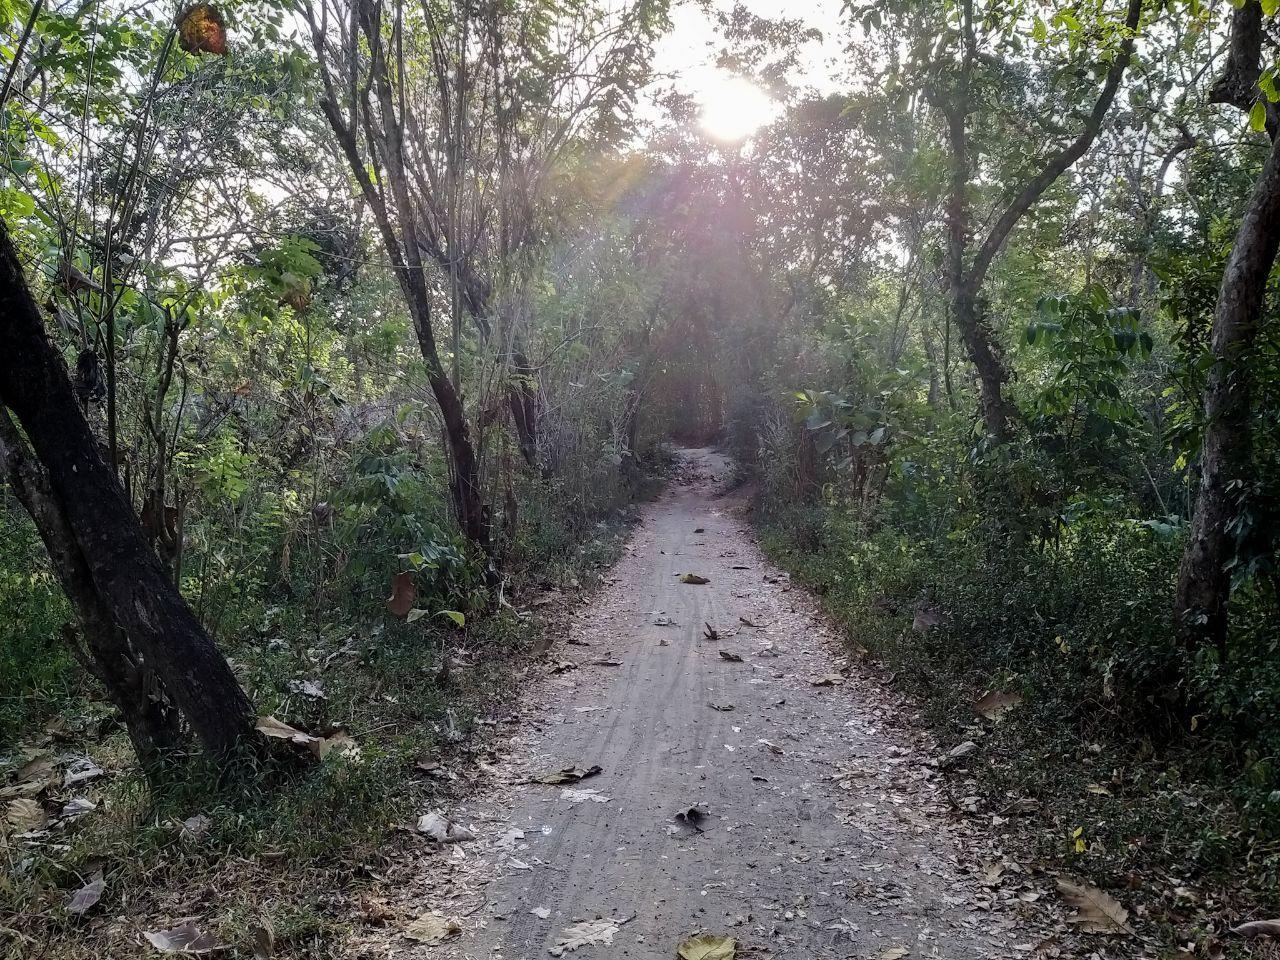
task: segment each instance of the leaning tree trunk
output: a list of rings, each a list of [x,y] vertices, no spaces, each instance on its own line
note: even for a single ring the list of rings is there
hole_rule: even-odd
[[[69,647],[81,664],[101,682],[110,700],[119,709],[143,769],[154,770],[186,745],[179,718],[161,683],[131,644],[97,593],[90,572],[43,471],[30,457],[26,444],[4,408],[0,407],[0,460],[7,482],[31,517],[49,553],[51,565],[74,610],[79,632],[69,627],[64,631]]]
[[[184,600],[151,547],[113,469],[105,461],[94,436],[77,403],[63,358],[48,338],[5,224],[0,220],[0,402],[16,416],[47,481],[48,491],[77,547],[89,579],[106,612],[153,671],[205,749],[222,760],[251,738],[253,709],[228,664]]]
[[[1180,569],[1175,609],[1180,636],[1190,649],[1208,643],[1225,650],[1231,577],[1226,567],[1234,548],[1229,526],[1236,514],[1232,489],[1247,476],[1250,453],[1251,384],[1248,363],[1257,335],[1268,282],[1280,245],[1280,139],[1276,140],[1257,180],[1226,265],[1215,310],[1211,346],[1215,362],[1208,375],[1204,400],[1205,427],[1200,466],[1201,475],[1190,535]]]

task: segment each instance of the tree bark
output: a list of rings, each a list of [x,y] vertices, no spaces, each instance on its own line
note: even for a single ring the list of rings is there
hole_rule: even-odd
[[[947,122],[951,167],[951,186],[948,207],[948,270],[951,287],[952,313],[976,369],[980,385],[982,417],[988,434],[1000,441],[1008,439],[1018,411],[1003,394],[1010,375],[993,334],[982,315],[980,294],[988,271],[1014,228],[1050,187],[1087,152],[1099,134],[1131,60],[1144,0],[1129,0],[1124,25],[1125,34],[1107,72],[1102,89],[1080,132],[1071,142],[1046,158],[1037,174],[1025,183],[999,216],[967,265],[965,261],[969,242],[968,187],[971,174],[968,155],[967,118],[971,108],[970,83],[976,48],[971,0],[964,4],[964,54],[955,91],[941,102]]]
[[[206,751],[223,761],[252,738],[252,707],[227,663],[184,600],[151,547],[113,469],[108,466],[79,407],[63,358],[49,340],[5,224],[0,220],[0,402],[15,415],[47,480],[48,494],[60,514],[82,560],[87,577],[106,612],[157,677]]]
[[[1189,539],[1181,564],[1174,610],[1180,637],[1189,649],[1212,643],[1225,652],[1231,584],[1227,566],[1234,549],[1229,527],[1236,514],[1235,493],[1248,474],[1251,440],[1251,385],[1247,361],[1256,341],[1268,282],[1280,245],[1280,137],[1274,143],[1252,193],[1226,265],[1215,310],[1211,342],[1215,362],[1208,375],[1204,399],[1205,428],[1200,464],[1201,475]]]
[[[159,681],[130,643],[97,592],[88,568],[43,471],[31,458],[24,441],[4,408],[0,407],[0,463],[12,491],[31,517],[49,554],[51,565],[74,610],[84,645],[82,649],[73,629],[63,631],[73,654],[103,685],[110,700],[119,709],[143,769],[155,770],[187,744],[177,713]]]
[[[349,117],[345,117],[330,69],[328,42],[318,22],[310,22],[325,91],[320,104],[374,217],[411,318],[431,389],[441,413],[451,471],[450,492],[459,526],[464,536],[488,556],[492,556],[491,515],[483,495],[480,466],[461,397],[440,359],[431,320],[431,297],[422,256],[427,234],[411,196],[405,152],[405,103],[399,102],[382,37],[381,6],[366,0],[352,5],[352,29],[362,33],[370,46],[366,92],[348,97]],[[372,162],[362,155],[357,130],[363,131]]]

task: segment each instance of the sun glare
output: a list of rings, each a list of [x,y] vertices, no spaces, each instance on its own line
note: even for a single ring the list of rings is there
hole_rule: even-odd
[[[777,114],[777,105],[764,91],[746,79],[718,71],[700,85],[697,97],[701,107],[700,122],[704,131],[714,139],[728,143],[739,142],[746,139],[771,120]]]

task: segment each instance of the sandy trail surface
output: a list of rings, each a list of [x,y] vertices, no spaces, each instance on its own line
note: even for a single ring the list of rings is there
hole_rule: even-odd
[[[401,897],[461,922],[462,932],[437,945],[389,938],[370,954],[451,958],[672,958],[682,939],[702,931],[734,937],[741,956],[802,958],[997,957],[1034,955],[1039,937],[1017,903],[991,895],[991,859],[953,815],[934,747],[914,728],[901,700],[852,667],[809,597],[763,559],[740,514],[742,503],[723,492],[730,467],[712,450],[685,451],[682,473],[665,496],[650,507],[604,587],[575,617],[568,638],[521,695],[520,718],[478,793],[447,814],[476,833],[474,840],[440,846],[397,883]],[[602,770],[579,782],[554,785],[528,782],[563,767]],[[574,950],[563,945],[577,932],[588,940]],[[705,585],[682,582],[683,573],[706,578]]]

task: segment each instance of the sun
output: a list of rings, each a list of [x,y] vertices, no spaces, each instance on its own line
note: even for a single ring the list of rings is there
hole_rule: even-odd
[[[715,71],[699,84],[696,97],[701,106],[700,121],[702,129],[713,139],[727,143],[742,142],[777,115],[777,104],[760,88],[744,78],[721,71]]]

